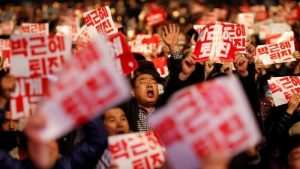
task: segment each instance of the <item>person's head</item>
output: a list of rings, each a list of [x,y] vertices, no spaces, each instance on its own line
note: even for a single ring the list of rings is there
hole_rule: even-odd
[[[143,107],[148,108],[154,107],[157,102],[159,97],[158,84],[158,83],[163,81],[163,77],[162,79],[159,74],[155,69],[153,63],[149,61],[144,61],[139,63],[140,67],[136,72],[135,70],[134,76],[131,81],[133,88],[132,94],[135,99],[136,99],[138,104]]]
[[[116,107],[109,109],[104,113],[102,117],[103,123],[108,133],[109,136],[113,135],[129,133],[129,126],[128,121],[126,117],[125,112],[119,107]]]
[[[15,77],[7,73],[1,73],[4,71],[1,71],[0,83],[1,97],[6,98],[4,99],[9,99],[10,97],[10,93],[14,91],[15,89],[16,84],[16,80]]]
[[[9,113],[6,113],[6,117],[2,125],[2,130],[6,132],[13,131],[17,131],[19,128],[19,120],[13,119],[12,116],[11,112],[7,112]]]
[[[289,138],[287,138],[287,140],[282,150],[282,154],[281,154],[285,164],[289,169],[300,169],[300,135],[292,135],[294,136],[289,136]]]

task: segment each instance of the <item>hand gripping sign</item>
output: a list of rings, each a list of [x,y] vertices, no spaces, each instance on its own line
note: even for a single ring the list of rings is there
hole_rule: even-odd
[[[118,166],[118,169],[141,168],[146,169],[161,168],[165,161],[165,148],[160,140],[158,135],[154,132],[146,132],[144,133],[139,133],[125,134],[113,136],[109,136],[109,146],[110,152],[112,156],[112,162]]]
[[[226,157],[231,157],[251,146],[255,145],[260,139],[260,134],[251,110],[242,88],[237,79],[233,77],[224,77],[215,79],[215,80],[195,85],[184,89],[174,94],[165,107],[160,110],[150,118],[150,123],[154,131],[157,131],[162,139],[167,149],[167,160],[172,167],[176,169],[189,169],[200,168],[202,159],[210,153],[217,151],[221,151]]]
[[[113,60],[114,56],[110,54],[107,48],[109,45],[108,39],[104,36],[98,38],[92,39],[90,44],[84,48],[68,62],[58,76],[59,81],[54,85],[50,86],[49,95],[44,100],[39,111],[45,115],[47,119],[47,127],[40,133],[41,139],[50,140],[59,137],[73,129],[74,127],[82,124],[100,114],[102,111],[123,101],[130,96],[130,86],[126,78],[118,73],[115,69]]]

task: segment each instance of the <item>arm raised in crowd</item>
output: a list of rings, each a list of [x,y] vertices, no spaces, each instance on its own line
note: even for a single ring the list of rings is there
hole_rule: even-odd
[[[103,153],[108,146],[107,134],[105,128],[102,123],[102,121],[98,118],[96,118],[83,126],[83,129],[85,137],[77,147],[76,146],[73,152],[72,152],[70,156],[62,157],[59,162],[57,166],[57,168],[64,169],[73,169],[94,168],[101,157]]]
[[[25,132],[28,138],[28,153],[31,160],[37,168],[42,169],[47,169],[51,168],[60,169],[75,169],[90,168],[94,168],[104,151],[108,146],[107,136],[106,131],[101,121],[97,118],[89,122],[83,126],[85,137],[82,141],[73,151],[69,156],[63,156],[60,158],[58,158],[58,146],[56,141],[51,141],[47,142],[40,140],[38,132],[46,126],[47,121],[42,114],[38,113],[31,117],[26,127]]]
[[[179,46],[178,47],[179,36],[180,30],[178,26],[174,24],[169,24],[168,29],[167,26],[164,26],[164,30],[161,37],[162,37],[163,40],[169,48],[170,50],[170,52],[175,52],[180,51]]]
[[[195,67],[196,63],[196,56],[194,54],[190,53],[187,57],[183,59],[181,63],[182,69],[178,76],[178,78],[182,81],[184,81],[188,79],[194,71],[196,66]]]
[[[300,95],[298,94],[294,94],[288,102],[286,110],[282,110],[281,107],[275,107],[271,113],[267,120],[266,126],[267,134],[268,137],[275,142],[279,142],[287,136],[289,128],[293,125],[295,118],[293,118],[294,113],[295,113],[298,106],[299,106],[300,100]],[[285,108],[285,106],[282,107]]]
[[[170,75],[171,77],[174,73],[176,75],[180,69],[180,63],[183,58],[183,54],[179,47],[178,43],[179,41],[179,36],[180,30],[178,26],[174,24],[169,24],[167,28],[167,26],[164,26],[164,29],[161,35],[163,41],[166,45],[169,50],[170,57],[168,60],[168,67],[170,71]]]
[[[235,59],[234,64],[237,74],[238,75],[243,87],[251,106],[254,112],[257,113],[259,110],[258,94],[256,86],[255,77],[255,64],[251,62],[249,62],[247,58],[242,54],[240,53],[236,53],[235,55]],[[257,119],[257,114],[255,114],[256,116]]]
[[[254,45],[252,45],[250,40],[248,40],[246,46],[246,53],[245,55],[249,61],[249,62],[253,63],[255,62],[256,48]]]

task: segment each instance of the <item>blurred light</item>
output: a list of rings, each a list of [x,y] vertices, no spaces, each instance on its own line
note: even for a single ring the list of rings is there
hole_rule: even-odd
[[[176,18],[179,16],[179,11],[173,11],[172,15]]]
[[[135,30],[134,29],[130,29],[128,30],[127,31],[127,35],[131,40],[135,35]]]
[[[57,26],[56,29],[58,33],[62,33],[64,35],[71,35],[71,31],[69,26]]]
[[[109,9],[111,10],[111,14],[114,15],[116,13],[116,9],[114,8]]]
[[[182,25],[183,24],[186,22],[186,19],[182,17],[179,19],[179,21]]]
[[[48,5],[47,4],[43,4],[43,5],[42,7],[43,11],[47,11],[48,9]]]
[[[146,16],[145,12],[141,12],[139,16],[138,15],[139,20],[144,20],[145,16]]]
[[[58,2],[54,2],[52,5],[52,7],[57,9],[58,8],[60,7],[60,3]]]
[[[96,3],[95,8],[97,8],[101,7],[100,4],[97,4]]]
[[[76,16],[79,16],[81,13],[82,12],[78,9],[76,9],[74,13],[75,13]]]
[[[122,22],[122,17],[120,16],[118,16],[117,19],[118,22]]]

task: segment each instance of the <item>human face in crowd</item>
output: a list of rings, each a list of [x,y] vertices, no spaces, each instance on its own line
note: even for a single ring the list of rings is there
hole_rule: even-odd
[[[10,93],[14,91],[16,84],[16,80],[14,76],[10,75],[8,75],[4,76],[1,80],[1,84],[2,96],[3,97],[7,99],[11,98],[10,97]]]
[[[16,120],[12,119],[12,116],[10,112],[5,115],[7,115],[5,120],[4,121],[2,125],[2,130],[7,132],[8,131],[17,131],[18,129],[19,124],[19,120]]]
[[[300,147],[298,147],[293,150],[292,151],[288,156],[288,165],[290,169],[300,169]]]
[[[115,135],[120,134],[129,133],[129,126],[128,121],[125,115],[125,112],[120,108],[114,108],[110,109],[104,113],[104,125],[108,133],[108,135]]]
[[[153,108],[157,102],[159,95],[157,82],[153,76],[149,74],[142,74],[137,77],[133,91],[133,95],[136,99],[139,105],[145,108]]]

